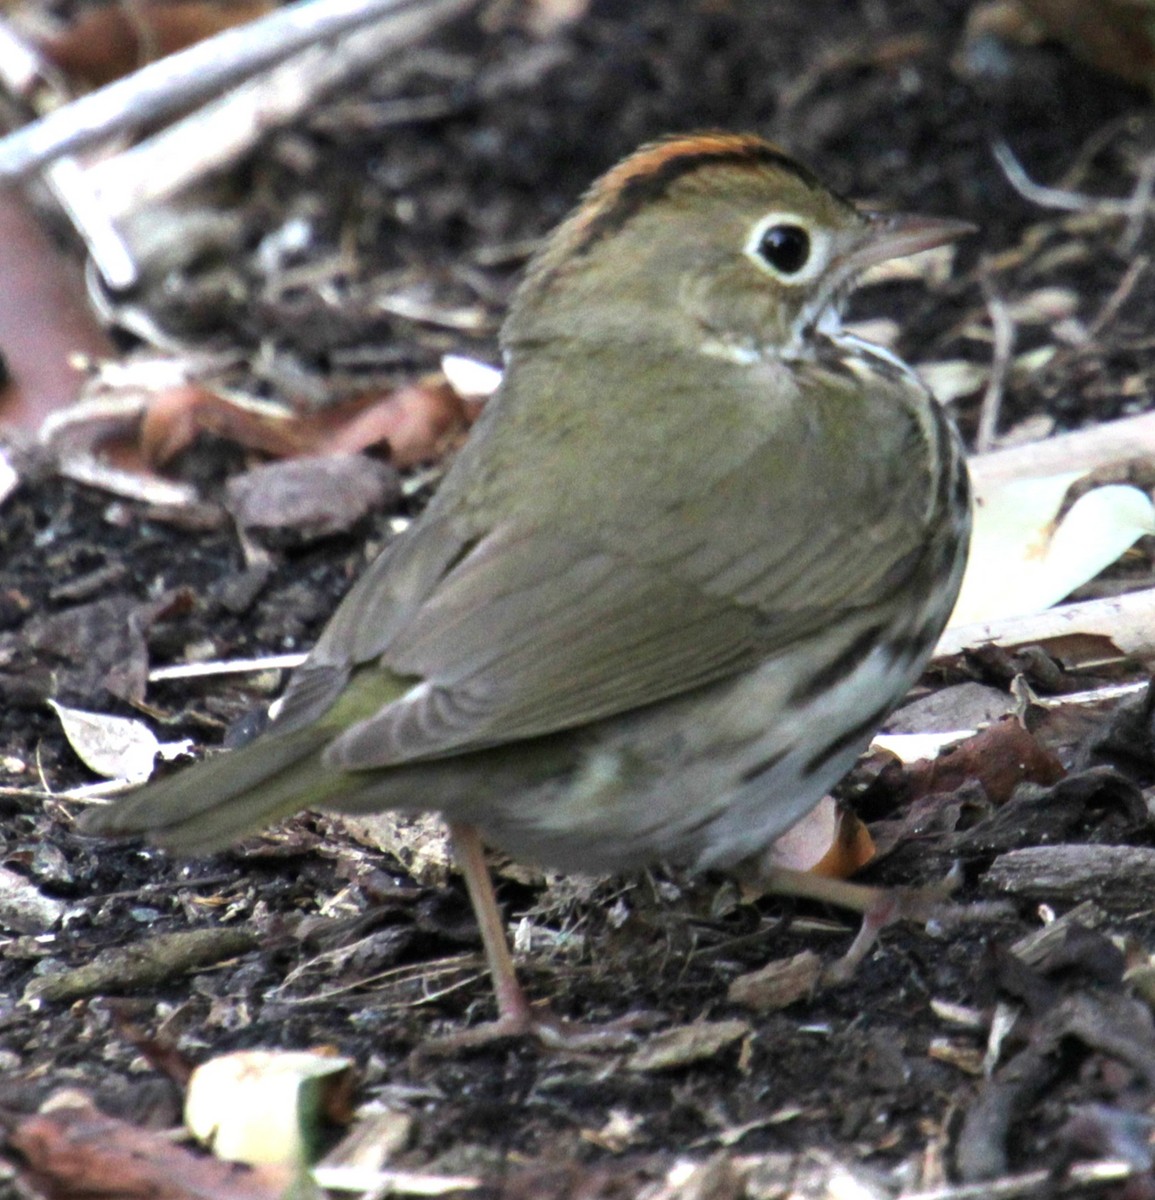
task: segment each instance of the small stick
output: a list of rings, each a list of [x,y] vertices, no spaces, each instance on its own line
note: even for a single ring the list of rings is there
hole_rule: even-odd
[[[117,219],[170,198],[209,173],[229,166],[271,129],[288,123],[349,77],[382,61],[387,55],[412,45],[438,24],[464,12],[474,0],[426,0],[419,9],[392,14],[369,27],[343,36],[337,43],[311,47],[203,107],[137,145],[90,166],[86,172],[88,187],[100,200],[108,216]]]
[[[988,275],[983,277],[982,286],[992,327],[993,349],[990,376],[981,405],[976,440],[976,450],[981,454],[991,450],[995,441],[1007,375],[1010,367],[1015,337],[1015,325],[1005,301],[994,289]]]
[[[304,47],[392,14],[425,7],[425,0],[302,0],[242,26],[231,28],[144,67],[134,73],[85,96],[0,140],[0,181],[19,179],[54,159],[168,115],[253,74]]]
[[[1095,196],[1053,188],[1038,184],[1030,179],[1006,142],[999,140],[992,145],[993,154],[1011,186],[1025,199],[1041,207],[1074,212],[1096,212],[1133,218],[1135,214],[1135,197],[1120,200]]]

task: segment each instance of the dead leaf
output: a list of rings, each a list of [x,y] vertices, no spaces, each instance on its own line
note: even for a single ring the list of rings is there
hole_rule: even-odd
[[[225,488],[225,506],[244,531],[270,539],[297,543],[308,542],[347,531],[372,511],[389,511],[401,497],[400,481],[395,468],[358,453],[319,457],[307,457],[263,464],[229,479]]]
[[[999,805],[1005,803],[1020,783],[1054,784],[1064,776],[1065,770],[1057,758],[1047,750],[1014,718],[1008,717],[943,752],[935,759],[912,764],[903,772],[907,803],[933,793],[953,793],[968,781],[978,781],[992,804]]]
[[[18,1170],[39,1195],[51,1200],[109,1200],[113,1198],[146,1198],[150,1200],[238,1200],[279,1200],[287,1180],[255,1173],[190,1151],[163,1133],[142,1129],[102,1114],[91,1105],[59,1108],[21,1119],[8,1134],[8,1145],[23,1159]]]
[[[83,8],[66,30],[41,40],[38,48],[59,69],[88,87],[102,86],[144,65],[234,26],[241,25],[272,10],[273,0],[190,0],[176,3],[169,0],[135,0]]]
[[[278,458],[348,454],[387,446],[391,463],[400,468],[437,460],[456,437],[461,436],[480,410],[477,404],[466,404],[442,378],[430,377],[383,395],[372,395],[310,412],[296,412],[267,403],[244,403],[222,396],[199,384],[182,384],[150,398],[140,423],[140,450],[147,464],[162,465],[191,444],[199,432],[207,432]]]
[[[36,431],[49,413],[68,407],[78,396],[83,378],[74,361],[75,356],[94,357],[110,356],[114,349],[86,305],[84,277],[80,264],[69,258],[51,241],[18,190],[0,190],[0,274],[7,296],[20,299],[0,304],[0,337],[7,379],[0,378],[0,424]]]
[[[1146,493],[1133,486],[1112,484],[1085,491],[1071,504],[1066,503],[1069,491],[1082,480],[1085,472],[1073,471],[1041,478],[1020,479],[997,485],[976,483],[975,521],[966,573],[950,622],[952,626],[1040,611],[1053,605],[1115,561],[1141,537],[1155,532],[1155,507]]]
[[[68,707],[50,699],[48,703],[57,714],[69,743],[78,756],[93,772],[107,779],[142,782],[151,775],[158,754],[167,760],[190,752],[193,743],[188,738],[176,743],[160,743],[150,729],[141,721],[105,713],[95,713]]]
[[[775,840],[768,853],[768,860],[773,866],[802,871],[834,878],[848,878],[874,857],[874,848],[869,832],[855,814],[829,796],[825,796],[814,809]]]

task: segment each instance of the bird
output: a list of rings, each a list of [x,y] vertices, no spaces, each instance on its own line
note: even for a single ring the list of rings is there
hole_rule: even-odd
[[[181,854],[205,854],[307,807],[348,814],[393,809],[440,812],[477,916],[499,1012],[486,1035],[537,1033],[552,1027],[518,982],[485,860],[485,846],[558,871],[625,873],[655,863],[764,873],[768,847],[838,783],[924,668],[957,596],[969,544],[970,496],[964,450],[954,426],[914,371],[892,352],[854,336],[840,322],[845,300],[866,267],[949,243],[974,229],[960,220],[862,209],[826,186],[806,167],[757,135],[712,131],[670,136],[639,148],[599,178],[531,259],[501,328],[502,380],[422,515],[383,548],[337,607],[258,737],[82,815],[83,833],[142,837]]]

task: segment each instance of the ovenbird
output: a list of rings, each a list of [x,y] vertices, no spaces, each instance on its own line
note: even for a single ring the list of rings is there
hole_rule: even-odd
[[[486,941],[503,1031],[534,1024],[509,962],[478,836],[516,857],[565,870],[619,871],[662,859],[697,867],[735,867],[758,856],[845,773],[922,669],[955,601],[969,532],[968,478],[958,436],[919,378],[893,354],[842,332],[838,314],[864,267],[948,242],[971,228],[957,221],[859,211],[774,147],[752,136],[700,133],[646,146],[606,173],[533,259],[502,330],[505,378],[425,513],[371,564],[336,611],[259,739],[84,816],[86,832],[140,834],[181,852],[205,852],[308,805],[348,813],[390,808],[439,810],[449,821]]]

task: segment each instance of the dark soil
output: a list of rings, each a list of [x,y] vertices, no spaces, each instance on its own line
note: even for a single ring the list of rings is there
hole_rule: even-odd
[[[145,704],[128,705],[108,673],[138,643],[116,639],[131,617],[153,668],[197,654],[224,659],[304,649],[396,517],[421,507],[422,490],[338,536],[271,551],[271,567],[256,574],[230,526],[201,527],[64,480],[44,462],[0,511],[0,773],[5,865],[67,908],[52,933],[13,928],[0,941],[0,1107],[18,1115],[65,1086],[85,1088],[107,1112],[159,1127],[179,1120],[179,1086],[141,1060],[170,1045],[193,1063],[236,1048],[336,1045],[359,1065],[359,1101],[383,1099],[414,1117],[411,1143],[393,1164],[413,1171],[480,1173],[493,1195],[633,1196],[679,1161],[725,1156],[742,1176],[699,1195],[774,1196],[771,1177],[802,1179],[830,1156],[870,1187],[930,1187],[956,1177],[1063,1168],[1073,1159],[1126,1157],[1145,1172],[1127,1196],[1155,1195],[1147,1146],[1155,1041],[1110,934],[1126,934],[1132,964],[1155,946],[1151,884],[1104,899],[1104,925],[1059,965],[1013,966],[1007,947],[1039,924],[1040,901],[1063,911],[1084,897],[1024,893],[993,916],[977,904],[997,894],[985,876],[996,854],[1038,843],[1153,845],[1141,790],[1155,781],[1146,708],[1136,707],[1131,740],[1090,753],[1115,708],[1097,709],[1079,734],[1060,737],[1065,767],[1115,767],[1122,778],[1084,791],[1074,816],[1040,788],[1013,839],[959,838],[993,816],[985,800],[958,800],[959,821],[911,835],[868,879],[925,884],[961,857],[965,878],[956,898],[976,919],[889,929],[852,981],[764,1015],[726,1001],[733,977],[809,947],[831,959],[847,947],[852,925],[813,905],[739,904],[729,882],[644,877],[569,895],[516,872],[499,883],[508,916],[532,915],[533,939],[520,964],[527,987],[560,1014],[593,1023],[644,1011],[659,1027],[734,1017],[749,1021],[749,1036],[704,1061],[655,1073],[628,1069],[621,1056],[562,1055],[515,1042],[441,1058],[413,1056],[427,1038],[492,1015],[476,937],[460,881],[422,884],[329,819],[305,815],[228,853],[193,863],[79,837],[70,827],[76,804],[18,794],[91,783],[45,698],[103,712],[146,712],[164,740],[220,741],[228,725],[273,692],[240,676],[149,685]],[[1012,304],[1044,287],[1070,290],[1083,342],[1045,322],[1018,326],[1015,353],[1055,345],[1050,364],[1008,382],[1001,429],[1043,414],[1061,430],[1147,409],[1155,302],[1151,233],[1116,216],[1040,211],[1010,187],[990,148],[1005,140],[1035,180],[1120,199],[1134,191],[1152,130],[1148,96],[1076,60],[1062,46],[964,38],[964,0],[652,1],[594,4],[579,22],[541,42],[525,31],[518,6],[498,4],[446,31],[405,69],[370,79],[267,141],[213,196],[242,215],[240,239],[215,260],[186,263],[180,285],[134,298],[189,347],[271,348],[279,365],[343,393],[433,367],[445,350],[493,358],[502,311],[529,245],[559,219],[593,177],[639,143],[666,132],[706,127],[758,131],[784,145],[848,195],[976,222],[949,284],[892,283],[859,296],[854,314],[897,320],[907,360],[990,360],[989,296]],[[251,933],[253,948],[129,993],[30,1003],[22,999],[33,980],[159,933],[217,925]],[[351,247],[335,304],[316,288],[264,289],[253,259],[262,235],[309,205],[318,213],[317,261]],[[383,315],[364,299],[385,278],[420,284],[434,309],[468,305],[481,314],[469,330]],[[176,465],[211,497],[242,456],[207,436]],[[1000,1003],[1021,1012],[992,1082],[981,1073],[989,1019]],[[901,789],[859,781],[869,820],[902,818]],[[961,427],[973,436],[980,395],[955,406]],[[240,373],[258,392],[278,396],[277,374]],[[962,673],[1005,684],[1011,674],[974,661]],[[975,1029],[944,1016],[944,1004],[974,1009]],[[431,116],[405,116],[400,102],[432,99]],[[1124,1117],[1140,1121],[1141,1136],[1123,1137]]]

